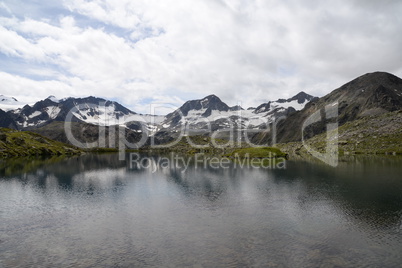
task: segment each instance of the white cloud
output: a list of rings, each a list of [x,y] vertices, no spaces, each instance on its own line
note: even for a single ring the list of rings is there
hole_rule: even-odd
[[[44,56],[44,52],[38,47],[14,31],[8,30],[0,25],[0,51],[8,56],[13,56],[24,57],[28,59],[39,59]]]
[[[200,98],[209,94],[216,94],[230,105],[236,105],[239,101],[245,106],[254,106],[269,100],[289,97],[302,90],[315,95],[322,95],[361,74],[379,70],[402,76],[402,56],[400,49],[402,42],[400,35],[402,5],[400,1],[387,1],[380,5],[373,1],[366,5],[364,1],[341,1],[329,3],[320,1],[232,1],[198,0],[194,1],[158,0],[119,1],[91,0],[64,0],[64,13],[42,13],[40,7],[29,17],[14,16],[0,18],[0,51],[7,61],[14,62],[19,60],[40,70],[29,72],[44,78],[40,80],[23,76],[26,72],[12,74],[3,69],[1,78],[7,78],[16,90],[10,95],[29,96],[32,89],[38,90],[37,97],[76,95],[81,96],[92,95],[116,99],[139,112],[148,112],[147,101],[176,103],[191,98]],[[5,2],[4,7],[9,8],[9,13],[18,12],[13,4]]]
[[[61,95],[64,92],[74,92],[74,90],[68,85],[66,83],[54,80],[42,81],[37,81],[15,75],[12,75],[4,72],[0,72],[1,90],[3,95],[9,96],[13,96],[20,101],[26,103],[34,103],[39,100],[38,97],[44,98],[49,96],[51,91]]]

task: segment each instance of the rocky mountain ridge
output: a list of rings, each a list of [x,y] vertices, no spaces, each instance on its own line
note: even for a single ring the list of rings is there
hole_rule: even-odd
[[[165,116],[140,115],[115,102],[96,97],[56,99],[53,95],[32,105],[26,105],[20,108],[8,111],[0,111],[0,127],[6,127],[19,130],[30,130],[60,141],[68,142],[64,130],[63,123],[66,119],[74,122],[74,133],[84,142],[92,142],[101,132],[99,126],[108,127],[104,130],[106,140],[115,141],[116,137],[107,135],[114,135],[115,129],[123,129],[126,137],[129,142],[139,141],[142,135],[155,139],[157,144],[165,143],[173,140],[182,134],[189,136],[199,135],[206,136],[213,136],[220,139],[235,139],[241,141],[245,141],[247,137],[253,144],[270,145],[274,143],[285,143],[307,139],[325,132],[328,124],[336,122],[340,126],[367,117],[377,117],[387,113],[398,111],[402,109],[402,79],[388,73],[376,72],[363,75],[351,81],[320,98],[314,97],[304,92],[299,93],[291,98],[269,101],[258,106],[245,109],[238,105],[230,107],[215,95],[210,95],[201,99],[188,101],[171,113]],[[306,125],[313,116],[317,119]],[[334,110],[333,116],[329,117],[328,112]],[[232,136],[233,129],[237,131],[236,137]],[[11,97],[7,101],[16,102]],[[378,122],[373,119],[366,122]],[[146,144],[151,144],[147,139]]]
[[[186,128],[188,131],[200,134],[204,134],[212,131],[223,130],[234,128],[239,129],[259,129],[264,128],[276,118],[290,113],[303,108],[305,104],[309,102],[313,97],[303,92],[301,92],[293,97],[286,100],[282,99],[275,101],[270,101],[261,105],[256,108],[249,108],[246,110],[238,105],[230,107],[226,104],[218,97],[214,95],[210,95],[202,99],[189,101],[172,113],[168,114],[162,124],[162,131],[167,131],[171,130],[178,131],[182,128]]]
[[[381,72],[375,72],[363,75],[349,82],[320,98],[314,98],[301,110],[291,114],[284,120],[278,123],[277,127],[276,138],[277,142],[283,143],[297,141],[310,138],[326,131],[328,123],[335,122],[340,126],[352,121],[369,116],[377,116],[402,109],[402,79],[389,73]],[[253,141],[261,144],[272,141],[272,132],[265,131],[254,136]],[[322,119],[310,125],[303,129],[303,125],[314,113]],[[332,107],[337,107],[336,118],[327,118],[326,110]]]
[[[216,131],[232,127],[241,128],[262,128],[276,116],[295,111],[309,101],[312,97],[303,92],[287,100],[270,101],[271,108],[263,112],[253,108],[245,110],[239,105],[230,107],[215,95],[210,95],[202,99],[188,101],[175,111],[165,116],[144,115],[136,113],[116,102],[91,96],[86,98],[66,98],[60,100],[51,96],[32,105],[24,105],[23,107],[5,112],[0,110],[0,126],[20,130],[31,130],[65,142],[67,138],[60,132],[64,130],[61,125],[52,123],[68,121],[75,122],[75,129],[87,128],[85,124],[90,124],[96,126],[119,126],[126,129],[129,133],[134,132],[141,133],[145,132],[149,136],[155,135],[161,137],[160,133],[174,133],[168,139],[172,138],[177,131],[184,127],[188,128],[187,133],[206,134],[210,131]],[[291,106],[297,101],[296,109]],[[55,126],[61,127],[59,131]]]

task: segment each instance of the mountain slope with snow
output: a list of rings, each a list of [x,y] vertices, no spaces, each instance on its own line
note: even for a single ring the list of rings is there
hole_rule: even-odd
[[[184,129],[186,135],[203,134],[234,129],[264,129],[277,118],[301,109],[312,97],[306,93],[302,92],[287,100],[281,99],[263,104],[255,108],[244,109],[238,105],[230,107],[215,95],[210,95],[202,99],[188,101],[175,111],[165,116],[146,115],[138,114],[115,102],[95,97],[58,99],[51,96],[32,105],[27,105],[4,113],[1,126],[5,126],[22,130],[34,130],[48,125],[54,122],[62,122],[67,121],[102,126],[120,126],[137,133],[145,133],[149,136],[155,135],[159,132],[168,133],[167,136],[173,136]],[[16,104],[16,100],[12,98],[4,98],[4,103]]]
[[[6,96],[2,95],[0,95],[0,109],[7,112],[7,111],[14,110],[19,108],[23,108],[22,107],[27,104],[18,101],[18,100],[13,97]]]
[[[310,101],[313,97],[303,92],[301,92],[288,100],[281,99],[263,104],[255,108],[250,108],[246,110],[239,106],[230,107],[214,95],[210,95],[202,99],[188,101],[175,111],[167,115],[165,120],[161,124],[161,131],[168,131],[170,130],[179,131],[183,128],[193,131],[206,132],[235,128],[244,129],[256,129],[261,128],[270,123],[279,117],[298,110],[302,109],[306,103]]]
[[[338,125],[340,126],[353,121],[371,117],[370,121],[374,124],[372,119],[378,116],[388,113],[398,111],[402,109],[402,79],[389,73],[381,72],[373,72],[361,76],[332,91],[328,94],[320,98],[315,98],[301,110],[292,114],[278,124],[277,129],[278,142],[284,143],[298,141],[309,138],[322,133],[326,131],[328,123],[334,123],[333,117],[326,118],[324,117],[316,122],[305,126],[304,125],[317,111],[324,110],[337,104],[336,116]],[[358,127],[358,125],[354,125],[354,129],[360,130],[355,132],[356,136],[366,132],[364,136],[368,135],[380,126],[369,125]],[[400,124],[396,123],[394,127],[387,129],[383,129],[383,138],[386,139],[388,134],[392,137],[396,132],[401,138]],[[267,132],[256,135],[253,139],[254,142],[262,144],[268,142],[271,138],[271,134]],[[394,122],[399,122],[398,113],[392,115]],[[373,128],[368,132],[367,127]]]
[[[143,115],[138,114],[130,110],[116,102],[94,97],[80,98],[68,98],[59,100],[52,96],[38,102],[31,106],[27,105],[21,108],[9,112],[14,119],[19,129],[27,129],[40,127],[55,121],[64,121],[67,119],[74,122],[80,122],[104,126],[132,124],[134,122],[141,122],[145,125],[147,129],[153,129],[152,124],[156,124],[161,122],[163,117],[159,116]]]

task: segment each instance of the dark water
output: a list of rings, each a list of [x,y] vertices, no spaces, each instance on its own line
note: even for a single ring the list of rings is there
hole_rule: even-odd
[[[256,267],[402,267],[402,160],[397,158],[359,158],[334,168],[314,163],[288,161],[285,170],[244,168],[208,169],[191,167],[184,171],[175,167],[160,169],[153,173],[148,169],[133,169],[125,162],[118,161],[116,155],[88,155],[82,157],[64,160],[54,159],[43,161],[28,159],[0,163],[0,267]]]

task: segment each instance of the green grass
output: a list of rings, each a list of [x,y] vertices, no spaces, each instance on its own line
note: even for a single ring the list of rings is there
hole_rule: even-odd
[[[0,157],[4,158],[11,157],[27,156],[40,155],[71,155],[80,154],[83,152],[76,147],[52,140],[35,133],[27,131],[18,131],[4,128],[0,128]]]
[[[338,142],[339,156],[363,154],[367,155],[371,154],[384,155],[398,155],[402,154],[402,112],[396,111],[378,116],[364,117],[354,121],[348,122],[338,128],[339,137]],[[282,150],[289,153],[292,157],[296,155],[303,157],[310,155],[301,142],[292,142],[290,143],[276,145]],[[323,133],[306,140],[305,143],[315,150],[321,153],[325,153],[327,134]]]

